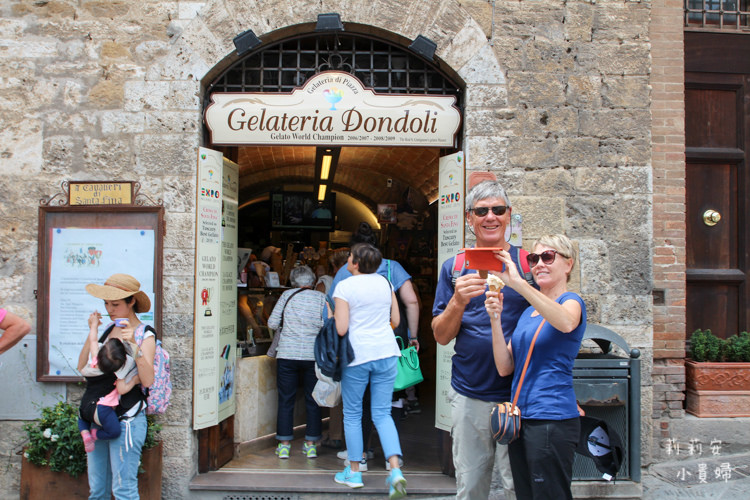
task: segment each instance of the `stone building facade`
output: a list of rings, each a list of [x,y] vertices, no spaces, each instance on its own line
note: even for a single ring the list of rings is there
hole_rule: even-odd
[[[671,420],[683,416],[685,311],[684,148],[682,85],[682,0],[531,0],[490,2],[481,0],[265,1],[213,0],[198,2],[153,0],[127,1],[19,0],[0,4],[0,112],[2,118],[0,166],[5,182],[0,209],[2,260],[0,267],[0,303],[33,321],[36,314],[38,203],[67,180],[137,180],[152,199],[163,199],[166,221],[163,269],[163,340],[173,359],[174,402],[164,417],[164,498],[189,498],[188,482],[197,472],[197,438],[192,426],[193,295],[195,240],[196,149],[206,143],[201,126],[205,85],[238,58],[231,39],[250,28],[260,37],[280,38],[311,27],[319,13],[338,12],[347,26],[413,39],[420,33],[437,43],[436,57],[460,77],[465,87],[463,144],[468,172],[492,170],[505,185],[517,211],[524,214],[524,240],[552,232],[566,232],[580,247],[580,290],[588,305],[589,321],[610,327],[642,352],[642,463],[660,460],[660,439],[668,434]],[[3,422],[0,451],[9,465],[0,482],[0,499],[17,497],[21,459],[11,453],[23,440],[22,421]],[[70,384],[67,397],[74,400],[80,389]]]

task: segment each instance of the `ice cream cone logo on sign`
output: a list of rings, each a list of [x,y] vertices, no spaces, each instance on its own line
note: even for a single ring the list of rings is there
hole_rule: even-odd
[[[341,90],[335,87],[331,87],[331,88],[323,91],[323,95],[327,101],[331,104],[330,110],[336,110],[335,104],[342,100],[344,94],[343,90]]]

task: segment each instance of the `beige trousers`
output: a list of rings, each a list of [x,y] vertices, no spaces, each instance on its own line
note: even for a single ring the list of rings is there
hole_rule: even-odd
[[[493,467],[497,464],[504,490],[505,500],[515,500],[514,488],[507,446],[496,444],[490,433],[490,413],[495,403],[478,400],[461,395],[451,389],[449,396],[451,403],[452,429],[451,433],[453,441],[452,449],[454,465],[456,470],[457,500],[488,500],[493,471]]]

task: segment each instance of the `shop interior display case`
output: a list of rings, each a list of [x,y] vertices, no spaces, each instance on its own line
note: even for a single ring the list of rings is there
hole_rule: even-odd
[[[271,344],[275,332],[267,326],[268,319],[279,297],[287,288],[281,287],[267,288],[238,288],[238,326],[237,337],[238,357],[247,357],[265,355]]]

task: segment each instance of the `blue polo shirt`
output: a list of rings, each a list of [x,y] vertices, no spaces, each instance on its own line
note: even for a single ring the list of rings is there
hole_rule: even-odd
[[[456,392],[467,397],[489,402],[497,402],[510,400],[512,377],[501,377],[498,373],[494,360],[490,319],[484,304],[486,295],[480,295],[472,299],[465,309],[455,343],[455,353],[452,359],[452,368],[451,385]],[[509,287],[502,289],[503,297],[503,310],[501,320],[506,343],[510,340],[519,317],[529,305],[525,298]],[[433,308],[433,316],[441,315],[454,293],[454,286],[452,282],[454,259],[450,258],[442,265],[436,290]],[[510,249],[511,258],[517,263],[519,249],[512,245]],[[461,275],[478,272],[474,270],[462,269]]]
[[[394,291],[398,291],[405,282],[411,278],[407,271],[397,261],[388,259],[382,259],[380,266],[376,272],[381,275],[389,279],[393,287]],[[348,270],[346,264],[339,269],[334,277],[328,293],[329,297],[333,299],[333,293],[338,283],[352,275]]]
[[[541,329],[536,341],[517,403],[524,419],[563,420],[579,416],[573,384],[573,365],[580,348],[587,321],[586,307],[581,297],[574,292],[565,292],[555,301],[561,305],[568,300],[576,300],[581,306],[581,323],[572,332],[564,333],[556,329],[547,322]],[[534,308],[530,307],[520,316],[512,341],[512,346],[515,368],[513,379],[513,392],[514,394],[525,361],[531,341],[542,319],[540,316],[531,317]]]

